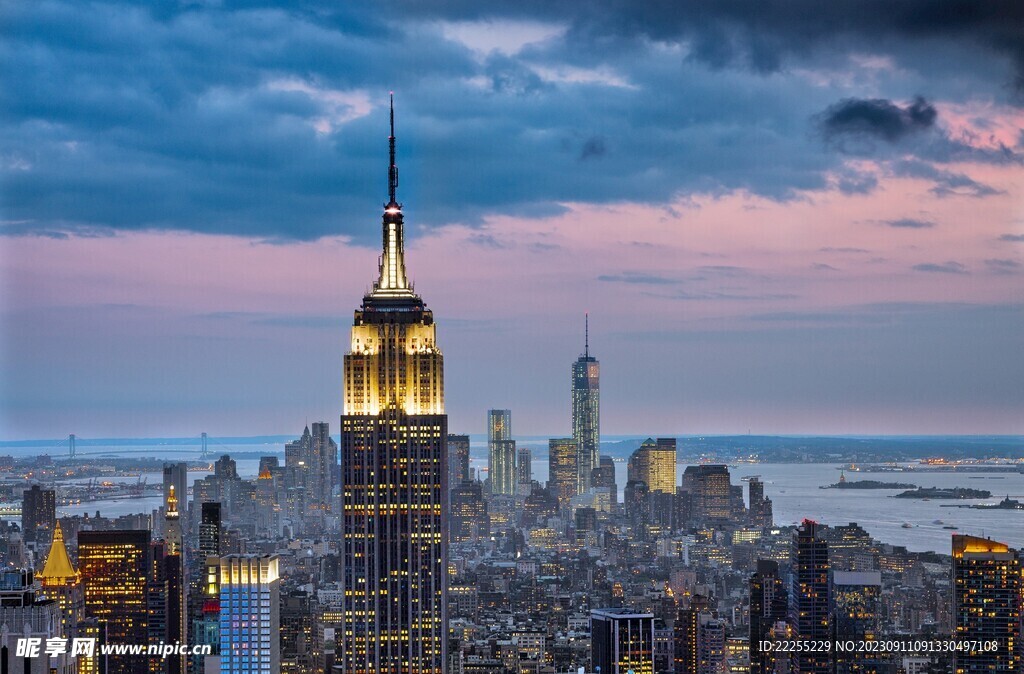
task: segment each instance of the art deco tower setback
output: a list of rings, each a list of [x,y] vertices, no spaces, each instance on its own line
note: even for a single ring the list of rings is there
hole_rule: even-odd
[[[599,440],[599,389],[600,365],[596,358],[589,355],[589,320],[587,316],[585,332],[585,352],[572,364],[572,432],[578,448],[578,493],[587,493],[592,485],[592,470],[599,466],[600,445]]]
[[[344,410],[341,421],[344,616],[338,641],[340,669],[348,674],[442,673],[447,651],[446,583],[446,464],[447,418],[444,412],[442,355],[436,343],[433,315],[409,283],[405,270],[402,205],[396,201],[397,171],[395,160],[394,112],[391,108],[389,199],[383,214],[383,246],[378,279],[355,312],[350,351],[344,360]]]

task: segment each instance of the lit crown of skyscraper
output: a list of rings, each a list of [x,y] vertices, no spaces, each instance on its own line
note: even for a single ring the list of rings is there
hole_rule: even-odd
[[[407,278],[404,261],[404,239],[402,205],[397,202],[396,195],[398,180],[398,172],[395,156],[394,108],[392,94],[390,102],[390,125],[388,182],[389,200],[385,207],[383,218],[383,251],[379,265],[379,278],[374,284],[371,297],[414,297],[413,289]]]
[[[52,544],[43,569],[38,576],[45,586],[61,583],[66,580],[77,579],[79,575],[72,563],[66,549],[61,525],[58,520],[55,527]]]

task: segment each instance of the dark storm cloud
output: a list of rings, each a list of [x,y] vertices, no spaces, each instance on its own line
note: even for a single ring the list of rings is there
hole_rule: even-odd
[[[893,143],[910,134],[926,130],[934,126],[937,116],[936,108],[918,96],[910,105],[902,108],[887,99],[845,99],[829,107],[822,116],[820,123],[825,137],[832,140],[848,136],[869,136]]]
[[[1024,242],[1024,234],[1004,234],[999,237],[1001,241],[1012,242]]]
[[[597,3],[583,8],[569,3],[389,3],[382,7],[310,2],[211,4],[101,2],[88,4],[47,0],[3,6],[4,36],[0,44],[0,176],[7,235],[67,236],[148,228],[236,234],[277,241],[343,234],[372,242],[385,186],[386,90],[397,90],[400,188],[411,222],[429,226],[451,222],[476,224],[495,212],[532,218],[563,212],[565,203],[664,202],[693,193],[720,195],[739,190],[781,201],[826,188],[865,195],[879,186],[876,174],[848,170],[807,135],[806,121],[835,101],[784,72],[787,60],[848,67],[847,54],[875,50],[924,69],[918,77],[942,89],[949,82],[972,81],[970,89],[948,89],[954,98],[992,92],[1003,69],[991,53],[1005,54],[998,37],[1010,30],[1016,6],[999,2],[969,11],[956,3],[944,11],[963,19],[950,23],[928,3],[913,2],[868,18],[862,5],[847,1],[822,6],[797,3]],[[479,54],[444,35],[444,21],[520,19],[564,25],[564,35],[512,53]],[[1007,161],[1006,156],[978,156],[930,130],[925,144],[905,149],[928,165],[956,160]],[[916,48],[935,44],[953,48],[957,58],[946,67],[986,73],[985,78],[932,77]],[[936,193],[993,193],[951,175]],[[910,123],[925,124],[930,108],[897,107]],[[581,78],[544,75],[563,66],[590,74]],[[911,47],[885,40],[885,36],[913,38]]]
[[[627,49],[638,38],[661,42],[684,40],[691,44],[690,58],[717,68],[738,67],[771,74],[783,68],[788,60],[805,60],[858,45],[863,52],[889,52],[897,42],[904,45],[902,53],[912,64],[939,68],[941,51],[981,52],[1000,57],[1018,68],[1010,83],[1021,86],[1020,74],[1024,71],[1024,5],[1014,0],[997,0],[979,3],[973,0],[909,0],[895,4],[886,0],[838,0],[826,3],[809,0],[727,0],[715,3],[698,0],[657,0],[639,3],[624,0],[584,3],[523,2],[512,0],[479,3],[469,0],[450,0],[442,2],[400,2],[401,11],[425,18],[442,16],[451,20],[477,20],[499,17],[567,22],[573,35],[608,49]],[[920,45],[920,53],[913,53],[912,47]]]

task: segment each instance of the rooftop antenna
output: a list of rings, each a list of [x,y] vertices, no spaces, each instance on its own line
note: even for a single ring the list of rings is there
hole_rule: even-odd
[[[393,90],[390,94],[390,125],[389,148],[389,168],[388,175],[389,197],[389,204],[396,204],[396,193],[398,181],[398,173],[395,158],[395,143],[396,141],[394,127]]]
[[[585,311],[585,358],[589,358],[589,313]]]

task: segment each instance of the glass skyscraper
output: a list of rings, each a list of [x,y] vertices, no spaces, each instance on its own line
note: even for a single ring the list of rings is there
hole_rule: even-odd
[[[384,210],[379,277],[355,314],[349,351],[344,360],[344,412],[341,418],[342,492],[343,617],[338,640],[338,666],[348,674],[406,674],[444,671],[447,645],[446,584],[447,418],[444,411],[442,354],[437,344],[433,316],[408,280],[405,268],[402,205],[396,201],[397,169],[395,162],[394,111],[391,107],[389,198]]]
[[[228,555],[219,559],[219,600],[220,674],[275,674],[281,671],[280,650],[280,584],[278,558],[273,555]]]
[[[511,436],[511,411],[493,409],[488,411],[488,473],[490,481],[490,493],[496,495],[515,495],[516,448],[515,443]]]
[[[578,493],[587,493],[592,485],[592,470],[599,466],[600,446],[599,442],[600,420],[600,393],[599,389],[600,367],[599,362],[589,354],[589,320],[587,316],[585,335],[585,351],[572,365],[572,433],[577,445],[578,457],[577,465],[578,477]]]

